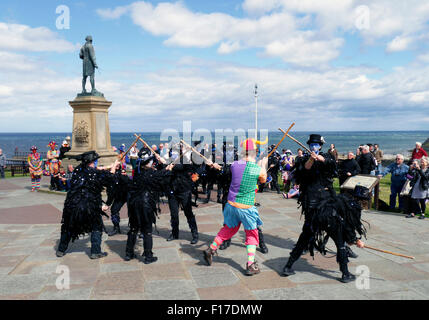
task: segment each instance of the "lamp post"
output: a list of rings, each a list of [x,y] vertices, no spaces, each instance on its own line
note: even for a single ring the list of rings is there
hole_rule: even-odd
[[[258,130],[258,98],[258,94],[257,90],[258,88],[256,83],[254,88],[255,104],[255,140],[257,140]]]

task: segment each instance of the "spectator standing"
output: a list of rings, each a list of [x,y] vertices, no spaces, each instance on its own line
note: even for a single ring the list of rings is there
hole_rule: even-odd
[[[429,195],[429,170],[427,170],[428,164],[428,160],[424,157],[419,160],[421,161],[415,160],[410,168],[411,173],[413,177],[410,183],[411,189],[410,193],[411,197],[411,202],[410,213],[405,217],[410,218],[415,217],[415,214],[420,214],[419,219],[425,219],[425,214],[426,206],[425,202]]]
[[[349,177],[354,176],[360,173],[361,169],[358,163],[355,159],[354,153],[352,151],[348,151],[347,159],[342,161],[339,166],[339,185],[341,186]]]
[[[139,149],[138,149],[135,144],[130,150],[129,152],[130,156],[130,162],[133,170],[135,170],[136,164],[137,162]]]
[[[383,152],[380,148],[379,150],[379,146],[378,144],[374,144],[374,153],[373,153],[375,158],[377,162],[376,171],[376,175],[380,174],[382,172],[382,168]]]
[[[291,173],[293,169],[295,164],[295,160],[292,154],[291,150],[287,149],[289,150],[286,150],[284,155],[281,160],[282,177],[283,183],[283,187],[285,192],[288,192],[291,183],[292,177]]]
[[[0,174],[1,178],[5,178],[6,161],[6,157],[3,153],[2,149],[0,149]]]
[[[65,153],[71,150],[71,148],[67,140],[65,140],[62,142],[62,146],[60,147],[60,151],[59,160],[61,160],[65,157]]]
[[[55,141],[51,141],[48,145],[50,149],[47,153],[47,157],[49,164],[49,172],[51,177],[49,190],[58,190],[59,186],[59,178],[58,180],[59,172],[59,168],[60,164],[59,159],[59,150],[56,149],[56,145],[57,145]]]
[[[365,144],[362,148],[362,152],[360,156],[356,159],[359,165],[361,170],[361,174],[371,174],[371,173],[375,168],[375,160],[369,150],[369,146]]]
[[[71,186],[71,180],[73,172],[74,169],[72,165],[69,164],[66,172],[62,175],[61,179],[63,183],[64,187],[64,190],[68,192],[70,190]]]
[[[423,157],[428,157],[428,155],[426,151],[422,148],[422,143],[418,142],[417,141],[415,147],[413,150],[412,155],[410,160],[410,164],[415,160],[419,160]]]
[[[390,201],[389,205],[391,210],[395,209],[396,205],[396,197],[399,197],[399,210],[403,209],[403,200],[400,194],[403,187],[407,179],[407,174],[409,170],[409,166],[404,163],[404,158],[402,154],[397,154],[396,156],[395,163],[391,164],[384,169],[382,174],[379,175],[379,177],[385,176],[386,174],[391,173],[391,188]]]
[[[338,153],[336,149],[334,144],[331,144],[330,146],[330,150],[329,148],[328,153],[332,155],[337,163],[338,161]]]

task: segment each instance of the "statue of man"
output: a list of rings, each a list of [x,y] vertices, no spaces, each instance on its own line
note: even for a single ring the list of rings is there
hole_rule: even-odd
[[[85,86],[86,86],[86,81],[89,75],[90,79],[92,89],[91,93],[93,94],[97,92],[95,88],[95,81],[94,77],[95,73],[95,68],[98,68],[96,61],[95,53],[94,48],[92,44],[92,36],[88,36],[85,38],[86,42],[85,45],[83,45],[80,51],[80,58],[83,59],[83,66],[82,93],[87,93]]]

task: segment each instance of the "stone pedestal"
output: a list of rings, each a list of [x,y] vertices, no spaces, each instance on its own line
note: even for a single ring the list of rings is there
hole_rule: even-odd
[[[73,125],[71,150],[67,154],[67,156],[77,155],[87,151],[95,150],[100,156],[98,163],[101,165],[109,165],[117,159],[117,153],[112,150],[108,116],[108,110],[112,103],[111,101],[107,101],[104,96],[82,95],[78,95],[74,100],[69,102],[70,106],[73,108]]]

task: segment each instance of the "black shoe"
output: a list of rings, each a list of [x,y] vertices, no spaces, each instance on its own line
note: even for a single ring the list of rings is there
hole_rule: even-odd
[[[425,215],[423,214],[422,213],[418,219],[425,219]]]
[[[231,242],[231,240],[225,240],[219,247],[220,250],[224,250],[228,248],[230,246]]]
[[[405,217],[408,218],[414,218],[414,215],[413,214],[409,214]]]
[[[255,207],[259,207],[260,205],[260,203],[255,202],[254,205]]]
[[[169,237],[166,241],[178,240],[177,239],[179,238],[178,235],[176,235],[172,233],[171,233]]]
[[[65,252],[59,251],[60,250],[56,251],[56,256],[59,257],[63,257],[65,254]]]
[[[158,258],[153,256],[153,253],[152,252],[146,253],[144,251],[143,256],[144,256],[143,263],[145,264],[149,264],[157,261]]]
[[[126,253],[126,255],[124,259],[125,261],[129,261],[135,258],[135,254],[133,253]]]
[[[357,254],[353,252],[351,248],[348,246],[346,246],[347,256],[350,258],[357,258],[358,256]]]
[[[216,252],[214,249],[213,251],[210,247],[203,252],[204,256],[204,259],[208,265],[209,266],[213,265],[212,264],[212,260],[213,256]]]
[[[268,249],[266,245],[264,244],[266,243],[260,243],[260,249],[261,253],[265,254],[268,253]]]
[[[111,232],[107,235],[112,236],[117,234],[121,234],[120,227],[119,225],[115,225],[112,231],[113,232]]]
[[[195,204],[193,201],[191,205],[195,207],[198,207],[198,205],[195,201]]]
[[[343,283],[348,283],[354,281],[356,278],[353,274],[349,273],[343,273],[341,279],[338,281],[341,281]]]
[[[90,258],[93,259],[97,259],[106,257],[109,254],[106,252],[101,252],[99,253],[94,253],[90,255]]]
[[[217,201],[217,203],[222,203],[222,202],[220,198],[218,198]]]
[[[293,268],[286,265],[283,270],[282,275],[283,276],[288,276],[296,274],[294,273],[296,272],[292,269]]]
[[[252,276],[260,273],[260,270],[258,266],[256,261],[250,265],[246,264],[246,270],[245,274],[248,276]]]
[[[193,233],[192,235],[192,239],[190,243],[191,244],[196,244],[198,241],[199,240],[198,233]]]
[[[207,204],[207,202],[208,204],[210,200],[211,199],[208,198],[204,199],[203,203]]]

